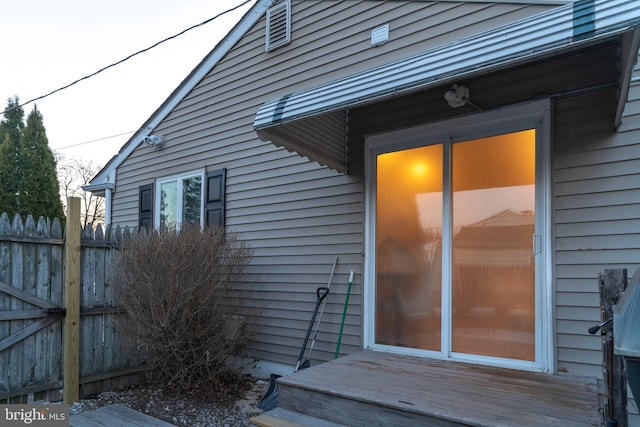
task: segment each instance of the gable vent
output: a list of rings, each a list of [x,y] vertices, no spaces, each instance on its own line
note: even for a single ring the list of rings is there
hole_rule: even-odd
[[[291,1],[287,0],[272,7],[267,10],[266,35],[266,51],[270,51],[289,43],[291,39],[291,25],[290,2]]]

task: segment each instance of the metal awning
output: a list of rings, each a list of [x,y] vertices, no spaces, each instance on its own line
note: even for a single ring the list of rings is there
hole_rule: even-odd
[[[258,109],[253,125],[259,137],[342,172],[346,171],[347,112],[349,108],[386,100],[393,97],[451,82],[460,79],[528,63],[539,59],[563,54],[576,49],[622,36],[623,59],[617,122],[626,101],[631,71],[637,54],[640,35],[640,10],[637,0],[579,0],[574,3],[559,7],[514,23],[375,68],[351,75],[320,86],[285,95],[265,103]]]

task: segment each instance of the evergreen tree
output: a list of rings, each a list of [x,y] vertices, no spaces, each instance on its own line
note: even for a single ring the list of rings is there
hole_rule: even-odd
[[[20,213],[24,216],[30,213],[36,218],[40,216],[63,219],[64,214],[59,191],[56,163],[53,153],[49,147],[42,115],[35,105],[32,112],[28,115],[25,128],[22,134],[20,142],[22,152],[23,172],[21,187]]]
[[[7,107],[4,113],[4,119],[0,121],[0,212],[8,212],[11,216],[19,211],[19,202],[20,184],[22,172],[20,149],[20,140],[24,127],[23,119],[24,117],[24,111],[19,105],[19,99],[16,95],[15,99],[8,98]]]
[[[18,213],[25,217],[29,214],[33,215],[36,220],[40,216],[65,220],[62,205],[60,200],[55,158],[49,147],[42,116],[35,106],[27,118],[26,127],[23,121],[24,112],[19,105],[19,99],[17,97],[8,100],[8,106],[4,113],[5,119],[0,122],[0,175],[0,212],[7,212],[11,216]]]

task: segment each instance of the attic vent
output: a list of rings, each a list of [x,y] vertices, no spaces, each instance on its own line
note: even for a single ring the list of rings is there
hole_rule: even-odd
[[[266,51],[270,51],[289,43],[291,39],[291,23],[290,0],[286,0],[272,7],[267,10],[266,35]]]

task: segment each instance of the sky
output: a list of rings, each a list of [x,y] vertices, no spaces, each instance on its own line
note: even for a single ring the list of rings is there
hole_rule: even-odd
[[[77,0],[21,0],[2,3],[0,7],[0,99],[2,110],[7,106],[7,99],[18,95],[22,103],[56,90],[122,59],[245,2],[245,0],[121,0],[99,1]],[[240,8],[126,61],[97,75],[35,102],[43,117],[50,148],[68,158],[77,158],[102,166],[108,162],[172,92],[256,2],[252,0]],[[24,106],[25,118],[34,107],[33,103]]]

